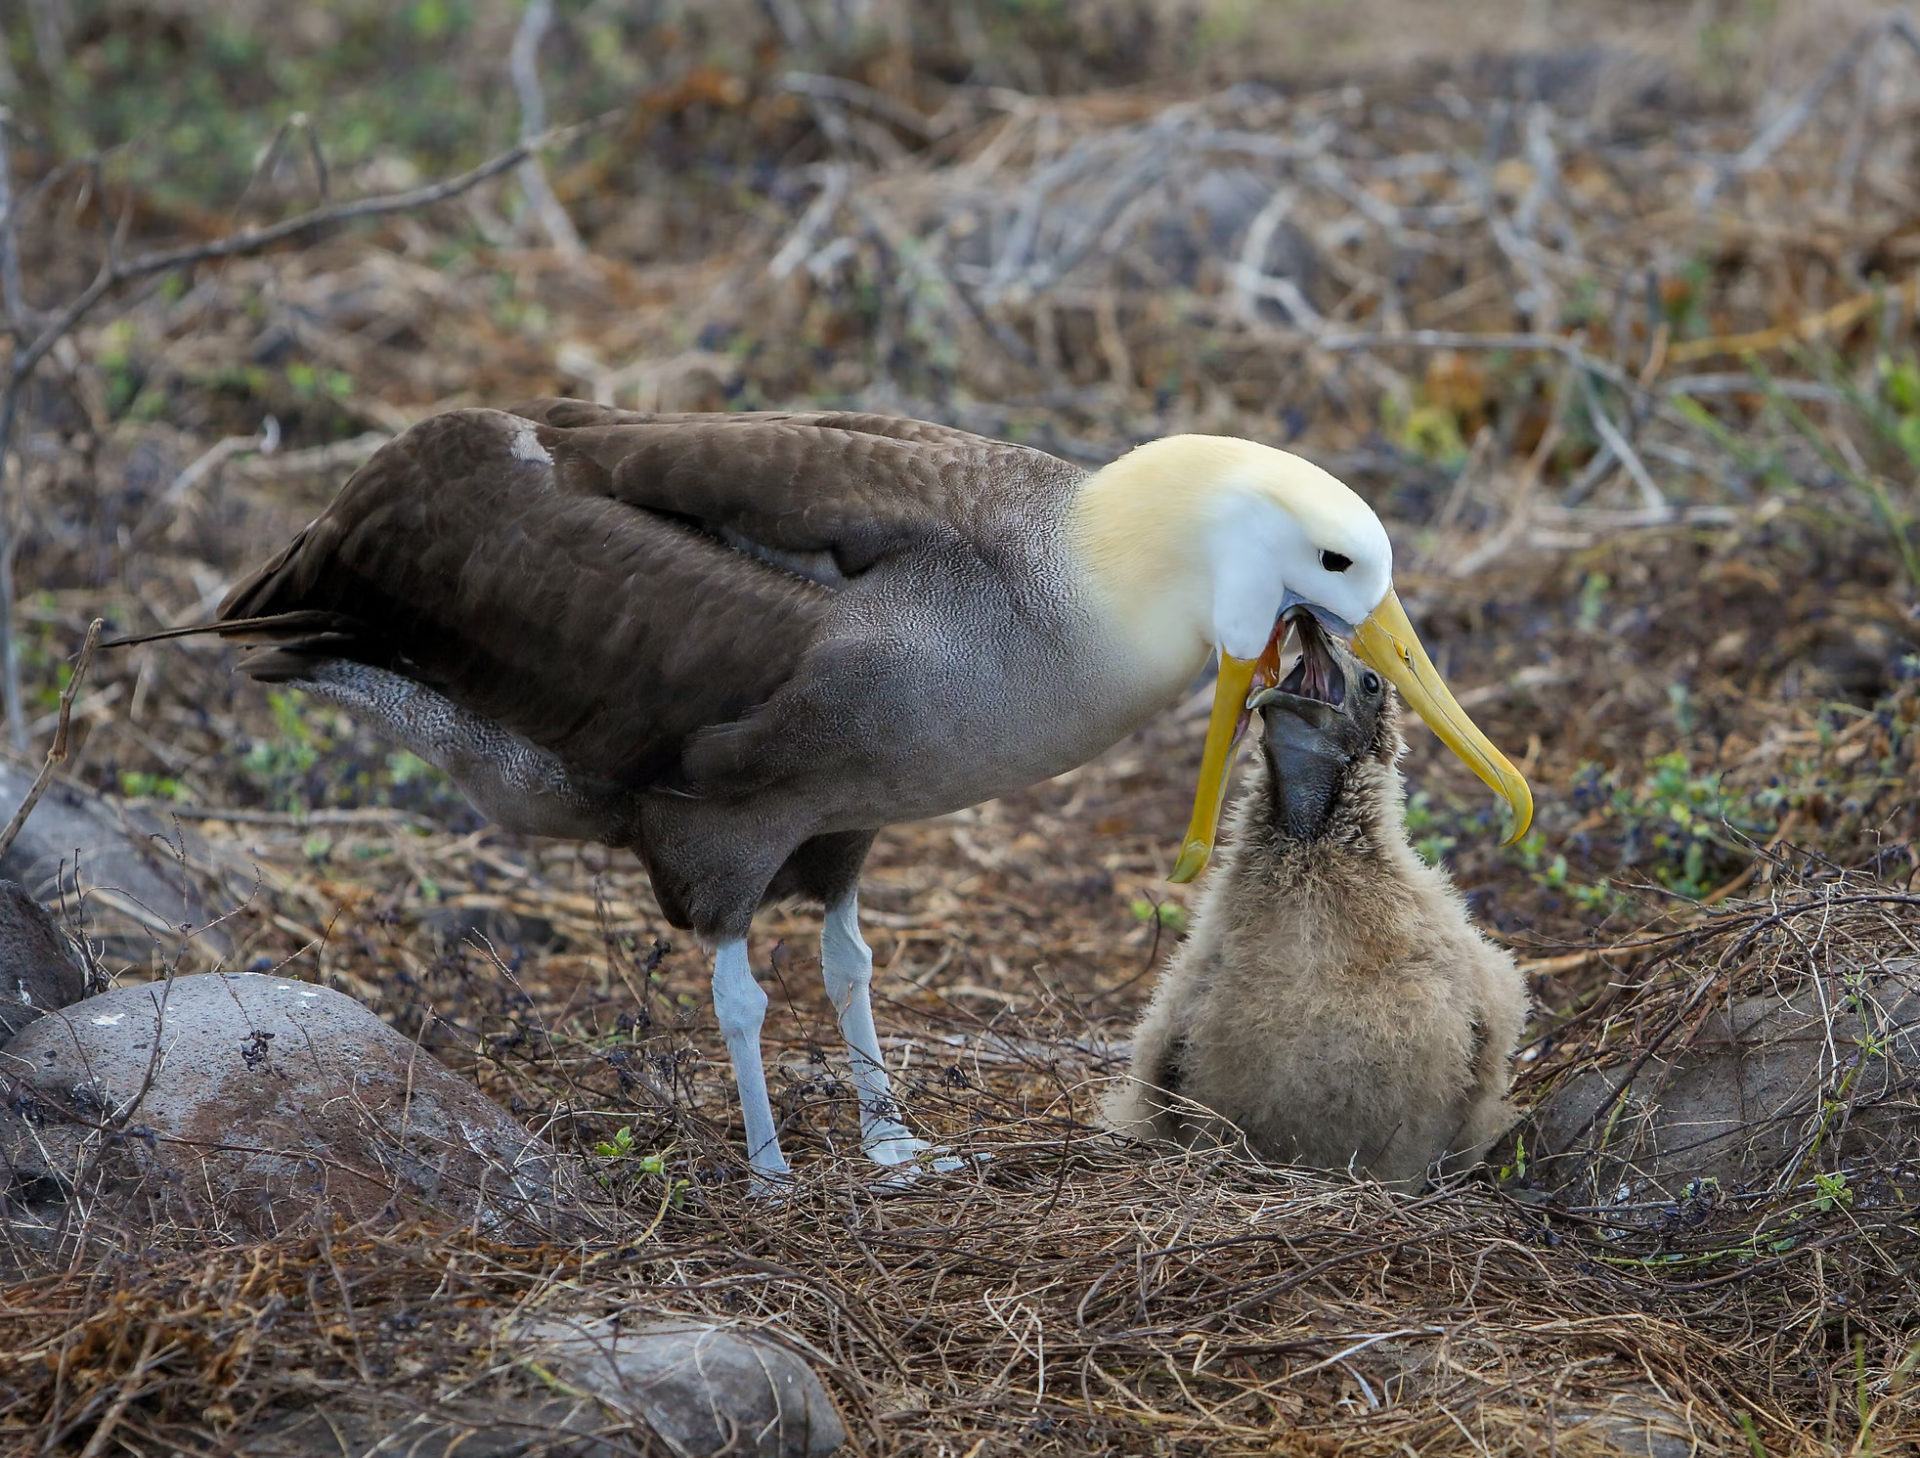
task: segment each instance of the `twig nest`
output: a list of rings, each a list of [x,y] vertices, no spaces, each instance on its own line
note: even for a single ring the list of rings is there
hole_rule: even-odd
[[[30,1196],[11,1224],[15,1238],[50,1247],[77,1235],[150,1239],[169,1229],[209,1237],[273,1235],[314,1221],[451,1218],[500,1239],[564,1234],[580,1221],[567,1162],[489,1099],[349,997],[325,988],[273,976],[208,974],[110,991],[39,1019],[0,1052],[0,1158],[15,1190]]]
[[[42,1015],[79,1001],[86,992],[86,969],[68,936],[44,907],[16,882],[0,881],[0,1047]]]

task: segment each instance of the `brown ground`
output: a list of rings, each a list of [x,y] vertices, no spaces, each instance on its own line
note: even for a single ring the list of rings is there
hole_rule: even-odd
[[[675,409],[841,401],[951,420],[1091,459],[1175,428],[1293,440],[1376,500],[1397,537],[1400,590],[1449,682],[1535,785],[1537,834],[1507,851],[1480,785],[1421,731],[1408,756],[1421,825],[1490,930],[1533,968],[1542,1011],[1521,1087],[1535,1097],[1575,1063],[1640,1047],[1679,1003],[1841,956],[1867,966],[1914,947],[1914,582],[1907,573],[1912,285],[1920,213],[1909,183],[1920,60],[1895,32],[1876,32],[1831,90],[1803,94],[1869,18],[1860,10],[1665,19],[1665,9],[1508,7],[1547,57],[1352,40],[1363,6],[1315,13],[1342,73],[1328,78],[1259,27],[1198,64],[1112,78],[1010,52],[999,90],[953,84],[949,36],[837,62],[871,91],[812,109],[778,81],[792,61],[774,44],[718,67],[673,47],[611,135],[550,168],[592,251],[569,263],[503,216],[514,190],[195,273],[186,291],[132,291],[94,316],[36,377],[20,430],[20,627],[38,737],[49,732],[54,670],[97,614],[131,631],[201,618],[232,579],[313,515],[377,438],[438,407],[565,391]],[[626,1129],[685,1189],[612,1163],[608,1245],[515,1252],[442,1231],[363,1232],[109,1264],[13,1288],[0,1312],[0,1431],[88,1453],[212,1443],[254,1414],[377,1381],[427,1403],[495,1363],[491,1323],[516,1304],[653,1305],[775,1318],[824,1362],[863,1452],[1599,1453],[1607,1405],[1657,1412],[1707,1451],[1915,1451],[1912,1172],[1858,1170],[1849,1207],[1791,1187],[1631,1230],[1478,1186],[1412,1200],[1298,1175],[1120,1149],[1091,1129],[1101,1078],[1181,924],[1185,892],[1164,882],[1195,777],[1205,693],[1085,768],[1011,798],[882,836],[862,889],[882,1025],[915,1117],[956,1147],[996,1153],[979,1171],[890,1197],[868,1187],[805,907],[763,914],[753,955],[772,972],[774,1093],[802,1188],[779,1208],[744,1200],[727,1069],[705,1000],[706,958],[664,924],[626,854],[502,836],[339,716],[233,679],[226,650],[196,641],[100,659],[79,698],[82,783],[154,802],[260,876],[232,917],[233,961],[331,983],[367,1001],[570,1150]],[[29,218],[27,274],[49,303],[91,266],[85,204]],[[1409,330],[1553,334],[1580,356],[1530,348],[1413,348],[1376,338]],[[136,191],[137,248],[228,226]],[[1799,96],[1806,115],[1710,198],[1699,187]],[[284,441],[183,478],[205,451],[272,413]],[[1262,256],[1244,250],[1277,170],[1301,194]],[[1243,260],[1296,283],[1313,315],[1235,291]],[[1186,106],[1211,139],[1169,153],[1163,129]],[[1628,467],[1598,457],[1619,426],[1637,443]],[[1287,158],[1237,150],[1228,134],[1284,141]],[[164,945],[155,964],[200,969],[198,948]],[[1025,245],[1010,213],[1045,201]]]

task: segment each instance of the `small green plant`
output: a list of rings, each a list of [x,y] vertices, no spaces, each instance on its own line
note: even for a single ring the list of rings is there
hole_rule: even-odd
[[[1759,382],[1770,411],[1807,443],[1834,474],[1860,492],[1900,560],[1910,583],[1920,589],[1920,551],[1912,541],[1911,524],[1905,511],[1895,501],[1885,479],[1874,470],[1857,468],[1797,403],[1782,390],[1756,356],[1746,356],[1744,362]],[[1796,358],[1842,396],[1867,422],[1904,452],[1908,469],[1920,464],[1920,455],[1906,445],[1914,432],[1895,419],[1884,401],[1870,397],[1839,364],[1830,350],[1812,354],[1798,350]]]
[[[336,400],[345,399],[352,394],[352,378],[347,372],[335,369],[322,370],[303,362],[292,362],[285,367],[286,379],[297,400],[310,401],[324,395]]]
[[[1910,457],[1920,457],[1920,365],[1910,353],[1897,359],[1883,362],[1881,373],[1881,399],[1891,413],[1891,433],[1894,439]]]
[[[241,758],[244,769],[262,783],[274,808],[286,810],[302,807],[301,780],[313,769],[321,754],[314,730],[302,712],[300,698],[292,691],[276,690],[269,692],[269,704],[275,720],[277,739],[252,741]]]
[[[1132,900],[1130,907],[1133,916],[1143,923],[1157,923],[1168,930],[1178,933],[1185,932],[1188,920],[1186,908],[1178,903],[1170,901],[1157,902],[1145,897],[1137,897]]]
[[[1690,688],[1680,681],[1667,684],[1666,692],[1676,728],[1682,737],[1692,734],[1698,723],[1698,711]]]
[[[389,805],[457,819],[473,812],[442,772],[416,755],[378,747],[370,733],[341,711],[292,690],[274,690],[268,696],[275,729],[244,744],[239,763],[261,799],[272,808],[291,813],[333,806]]]
[[[1731,876],[1750,855],[1739,837],[1759,835],[1767,824],[1761,805],[1723,789],[1719,772],[1695,769],[1687,753],[1677,750],[1650,760],[1637,783],[1624,783],[1616,773],[1585,765],[1576,777],[1579,798],[1597,801],[1605,826],[1619,836],[1621,864],[1639,868],[1670,889],[1688,897],[1700,897]]]
[[[119,776],[119,790],[124,797],[138,799],[158,799],[179,802],[186,802],[192,797],[178,780],[168,775],[141,771],[122,771]]]
[[[438,779],[440,771],[423,759],[409,751],[401,750],[390,754],[386,762],[389,776],[395,786],[407,786]]]
[[[669,1204],[677,1206],[691,1183],[687,1178],[669,1175],[668,1161],[674,1150],[670,1148],[642,1153],[637,1150],[632,1126],[620,1126],[610,1138],[594,1145],[593,1153],[609,1165],[597,1176],[604,1187],[610,1188],[620,1183],[630,1183],[649,1178],[659,1178],[665,1182],[661,1202],[662,1213]]]
[[[1604,879],[1589,883],[1573,877],[1565,853],[1547,854],[1545,832],[1533,828],[1513,850],[1536,885],[1566,896],[1582,909],[1590,911],[1609,911],[1620,901],[1619,893]]]
[[[133,354],[133,326],[129,320],[116,320],[103,331],[95,362],[104,380],[107,410],[115,417],[124,415],[142,388],[145,373]]]
[[[1450,832],[1441,815],[1435,808],[1431,795],[1426,790],[1417,790],[1408,798],[1404,813],[1404,823],[1416,851],[1428,865],[1439,866],[1458,843],[1458,837]]]
[[[1444,405],[1432,403],[1398,403],[1391,394],[1382,398],[1381,410],[1383,433],[1409,454],[1447,470],[1458,470],[1467,460],[1468,446],[1456,414]]]
[[[1588,572],[1583,579],[1578,600],[1577,625],[1582,632],[1592,632],[1598,629],[1612,583],[1609,575],[1602,572]]]
[[[634,1152],[634,1138],[631,1126],[621,1126],[614,1134],[610,1140],[599,1142],[594,1147],[594,1153],[604,1159],[624,1159],[632,1156]]]
[[[1829,1213],[1837,1206],[1850,1208],[1854,1200],[1854,1193],[1844,1172],[1838,1172],[1833,1174],[1815,1173],[1814,1180],[1816,1189],[1815,1206],[1821,1213]]]
[[[1499,1178],[1502,1182],[1516,1178],[1525,1179],[1528,1165],[1523,1134],[1515,1137],[1512,1160],[1501,1168]]]

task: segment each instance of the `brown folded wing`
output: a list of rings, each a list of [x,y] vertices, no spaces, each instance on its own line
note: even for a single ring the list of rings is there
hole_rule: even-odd
[[[1017,502],[1003,490],[1009,472],[1048,456],[937,426],[864,415],[645,416],[572,401],[538,401],[507,412],[457,411],[430,418],[380,450],[287,550],[228,595],[222,621],[303,615],[250,638],[275,645],[247,666],[264,677],[296,677],[303,657],[337,655],[404,673],[563,757],[578,775],[636,788],[680,783],[682,748],[698,731],[733,722],[782,690],[828,630],[836,595],[889,556],[982,543]]]

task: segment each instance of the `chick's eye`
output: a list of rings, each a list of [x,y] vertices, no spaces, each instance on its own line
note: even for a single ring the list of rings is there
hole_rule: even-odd
[[[1345,555],[1334,551],[1321,551],[1320,560],[1324,569],[1333,573],[1344,573],[1352,564],[1351,559]]]
[[[1370,695],[1380,694],[1382,687],[1381,679],[1374,673],[1369,671],[1364,673],[1361,680],[1364,691]]]

